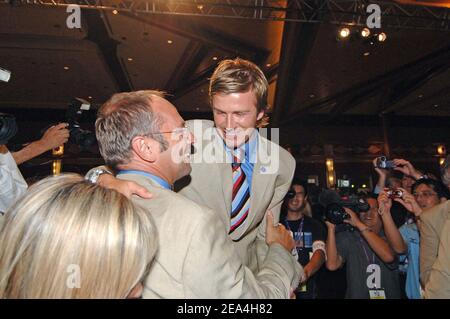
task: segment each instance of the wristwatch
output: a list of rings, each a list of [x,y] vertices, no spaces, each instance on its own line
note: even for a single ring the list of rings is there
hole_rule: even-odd
[[[113,174],[109,171],[105,169],[101,168],[96,168],[92,169],[86,174],[85,179],[86,180],[90,181],[92,183],[97,183],[99,176],[103,174],[108,174],[112,175]]]

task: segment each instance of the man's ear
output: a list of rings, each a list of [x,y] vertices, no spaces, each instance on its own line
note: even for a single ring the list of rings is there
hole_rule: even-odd
[[[262,119],[265,113],[265,111],[263,110],[261,111],[257,114],[257,119],[258,121]]]
[[[155,140],[149,137],[137,136],[132,139],[131,145],[133,153],[139,158],[147,162],[155,162],[159,158],[160,150],[159,143]]]

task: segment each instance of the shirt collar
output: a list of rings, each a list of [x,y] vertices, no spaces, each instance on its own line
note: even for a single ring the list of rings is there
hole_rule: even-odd
[[[233,150],[228,147],[223,140],[223,144],[227,154],[230,159],[232,158],[232,154],[236,154],[236,150],[240,150],[240,152],[244,152],[245,156],[245,160],[242,162],[252,163],[252,164],[256,163],[256,159],[258,140],[259,133],[257,129],[254,130],[254,131],[247,142],[238,147],[237,149]]]
[[[135,174],[145,176],[151,179],[165,189],[167,189],[171,190],[172,188],[170,184],[167,181],[160,177],[144,171],[138,170],[120,170],[117,175],[126,174]]]

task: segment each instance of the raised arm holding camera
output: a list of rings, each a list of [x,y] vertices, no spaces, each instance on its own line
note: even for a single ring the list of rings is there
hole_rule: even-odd
[[[400,297],[400,292],[398,276],[398,261],[392,249],[380,234],[382,229],[382,225],[378,213],[378,208],[377,201],[373,198],[367,198],[370,208],[367,212],[360,212],[360,217],[353,211],[346,207],[344,208],[349,217],[343,222],[353,226],[353,231],[343,231],[336,233],[336,225],[327,220],[328,236],[326,246],[327,256],[326,265],[328,269],[332,271],[341,268],[346,262],[347,280],[347,287],[346,298],[351,299],[396,299]]]
[[[28,144],[20,150],[11,154],[14,158],[15,162],[19,165],[35,157],[40,155],[45,152],[64,144],[68,141],[69,137],[69,130],[67,129],[68,123],[59,123],[59,124],[52,126],[46,130],[41,139],[35,141]]]

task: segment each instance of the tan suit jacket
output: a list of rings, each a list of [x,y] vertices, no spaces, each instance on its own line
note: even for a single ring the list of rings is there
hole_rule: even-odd
[[[289,297],[291,281],[296,278],[295,265],[291,262],[290,255],[280,244],[271,245],[267,253],[268,259],[263,264],[260,271],[254,274],[251,270],[243,265],[227,232],[227,227],[221,218],[217,218],[217,214],[206,207],[200,205],[175,192],[163,188],[148,177],[135,174],[122,174],[117,178],[135,181],[147,189],[155,196],[148,200],[134,197],[133,201],[148,209],[155,223],[158,234],[158,251],[145,282],[143,298],[285,298]]]
[[[234,243],[240,256],[245,264],[255,271],[259,270],[266,256],[267,248],[265,241],[265,216],[268,209],[273,211],[277,223],[279,219],[280,209],[286,193],[289,189],[294,173],[296,164],[292,155],[282,148],[258,134],[257,157],[254,166],[250,196],[250,211],[245,223],[233,232],[230,236]],[[188,178],[177,183],[176,187],[179,193],[196,202],[212,209],[227,227],[230,228],[230,217],[232,197],[232,173],[231,164],[224,161],[224,142],[213,128],[214,123],[210,121],[192,120],[187,122],[196,139],[195,147],[197,151],[193,158],[192,171]],[[206,134],[207,129],[212,133]]]
[[[450,299],[450,199],[448,201],[435,207],[428,211],[421,214],[421,220],[422,224],[421,228],[420,251],[420,274],[421,280],[425,287],[424,292],[424,297],[433,299],[442,298]]]

